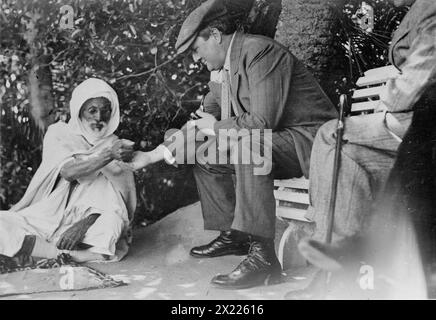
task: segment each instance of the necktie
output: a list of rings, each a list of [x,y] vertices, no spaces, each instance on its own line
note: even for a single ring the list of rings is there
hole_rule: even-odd
[[[230,79],[229,72],[225,69],[223,67],[222,72],[222,79],[221,100],[221,120],[223,120],[228,119],[231,115],[231,108],[230,87]]]

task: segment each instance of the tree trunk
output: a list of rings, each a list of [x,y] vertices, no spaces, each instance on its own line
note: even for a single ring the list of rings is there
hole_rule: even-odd
[[[228,8],[231,14],[241,13],[241,20],[242,28],[247,32],[253,34],[258,34],[267,36],[273,38],[275,34],[278,21],[281,9],[281,0],[225,0],[227,8]]]
[[[30,16],[30,20],[26,22],[26,30],[23,37],[26,41],[30,49],[28,59],[32,65],[28,77],[28,83],[30,95],[29,97],[30,103],[30,112],[33,122],[41,135],[44,133],[53,120],[54,117],[50,114],[54,107],[54,101],[52,93],[53,88],[51,72],[49,64],[51,56],[46,54],[42,53],[42,49],[39,49],[37,36],[38,34],[38,20],[42,18],[41,14],[37,10],[32,10]]]
[[[283,7],[279,22],[276,36],[276,40],[282,43],[289,48],[292,53],[303,62],[321,83],[324,89],[332,100],[336,100],[335,90],[331,71],[340,71],[332,69],[331,63],[336,59],[332,59],[336,53],[333,44],[333,33],[339,20],[335,16],[335,7],[339,9],[345,0],[282,0]],[[333,69],[337,69],[336,65]]]
[[[276,31],[277,24],[279,19],[280,13],[282,9],[281,0],[255,0],[248,17],[248,22],[250,26],[249,32],[253,34],[259,34],[274,38]]]
[[[28,80],[30,93],[30,101],[31,109],[30,111],[35,125],[41,133],[44,133],[49,125],[53,122],[53,115],[49,113],[54,109],[54,102],[52,94],[52,82],[51,71],[48,63],[51,57],[46,55],[33,58],[32,68],[31,69],[28,76]]]

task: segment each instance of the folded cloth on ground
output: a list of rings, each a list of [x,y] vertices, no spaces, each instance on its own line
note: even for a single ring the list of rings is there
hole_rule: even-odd
[[[105,274],[87,266],[77,264],[71,261],[71,257],[66,254],[61,254],[55,259],[30,260],[24,265],[19,265],[12,259],[4,256],[0,256],[0,297],[16,295],[63,291],[71,291],[115,287],[125,285],[124,282],[115,280],[111,277]]]

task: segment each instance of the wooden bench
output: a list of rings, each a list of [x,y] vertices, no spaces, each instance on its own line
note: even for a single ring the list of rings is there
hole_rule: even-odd
[[[383,67],[369,70],[365,72],[363,77],[359,78],[356,83],[356,88],[352,96],[351,114],[353,115],[373,112],[380,99],[380,93],[384,90],[387,80],[396,77],[399,73],[398,69],[391,65]]]
[[[280,239],[278,250],[278,258],[284,270],[288,267],[294,267],[301,266],[304,261],[298,252],[297,245],[300,239],[308,234],[311,227],[312,222],[304,217],[309,203],[309,199],[308,188],[309,182],[305,177],[285,180],[274,180],[274,193],[276,200],[276,217],[281,220],[286,221],[288,225]],[[352,96],[351,115],[372,113],[378,104],[380,98],[380,94],[384,89],[386,81],[398,75],[399,71],[393,66],[384,66],[386,67],[377,68],[366,71],[363,76],[357,80],[355,89]]]
[[[278,248],[278,258],[284,270],[288,267],[297,267],[306,264],[304,260],[299,254],[297,247],[298,242],[307,232],[306,227],[312,222],[305,217],[309,202],[309,196],[308,192],[309,184],[309,180],[303,177],[291,179],[274,181],[274,194],[276,201],[276,217],[280,220],[285,221],[288,225],[281,237]]]

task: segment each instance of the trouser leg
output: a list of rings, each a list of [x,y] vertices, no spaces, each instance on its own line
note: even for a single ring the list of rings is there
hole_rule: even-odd
[[[233,165],[219,165],[216,158],[211,162],[206,152],[212,150],[217,153],[215,137],[200,137],[198,129],[189,122],[179,130],[175,130],[169,131],[163,144],[171,151],[178,165],[184,164],[193,165],[193,170],[202,209],[205,229],[223,231],[229,229],[233,220],[235,201],[234,183],[232,177],[234,173]],[[201,160],[197,161],[199,157]]]
[[[369,217],[377,194],[382,188],[393,165],[399,143],[385,130],[384,117],[382,113],[346,118],[345,125],[344,142],[341,152],[335,215],[334,236],[339,237],[351,236],[362,231],[367,226]],[[316,222],[316,230],[313,238],[324,240],[327,228],[327,215],[330,202],[330,197],[335,145],[335,133],[337,120],[332,120],[323,125],[317,133],[312,151],[310,171],[310,205],[307,216]],[[407,127],[410,123],[412,113],[395,115],[403,126]]]
[[[236,180],[235,191],[236,199],[232,229],[241,231],[250,235],[250,246],[247,257],[229,274],[220,274],[214,277],[211,282],[216,287],[231,289],[240,289],[265,284],[277,283],[281,281],[281,266],[275,253],[274,243],[275,223],[275,201],[273,191],[273,174],[271,170],[273,166],[273,159],[277,166],[283,165],[288,173],[288,177],[298,176],[302,174],[293,141],[290,133],[283,132],[269,137],[265,135],[264,139],[240,139],[233,149],[231,148],[230,156],[235,163],[234,168]],[[262,151],[255,155],[258,150]],[[244,161],[249,158],[248,162]]]
[[[194,174],[196,180],[204,218],[205,229],[222,230],[231,228],[259,236],[273,238],[275,221],[275,201],[273,193],[273,175],[271,171],[272,165],[288,178],[301,176],[302,172],[295,145],[293,132],[283,131],[266,134],[247,130],[241,136],[229,138],[231,147],[223,147],[223,141],[219,139],[209,138],[208,142],[196,141],[198,131],[188,124],[164,143],[173,153],[178,163],[195,163]]]
[[[255,176],[253,173],[253,166],[249,165],[235,165],[237,185],[236,186],[236,202],[234,218],[232,228],[238,230],[254,235],[267,238],[273,238],[275,233],[275,200],[273,192],[273,179],[272,174]]]
[[[238,230],[250,234],[271,238],[274,236],[275,214],[275,201],[273,193],[273,179],[271,175],[253,176],[253,165],[236,165],[229,167],[217,165],[197,165],[194,170],[194,174],[196,179],[203,213],[205,228],[207,229],[224,231],[231,229]],[[234,175],[235,183],[233,182],[232,175]]]
[[[212,230],[225,231],[230,229],[233,221],[235,205],[236,200],[233,175],[234,171],[233,165],[197,164],[194,168],[194,175],[196,182],[202,210],[204,222],[204,228],[207,230]]]
[[[13,212],[4,211],[0,213],[0,254],[8,257],[12,257],[20,251],[23,245],[26,235],[30,234],[22,226],[25,222],[21,216]]]
[[[124,225],[124,221],[116,214],[106,212],[108,213],[101,214],[96,220],[90,227],[85,235],[84,240],[83,238],[82,243],[91,246],[90,251],[94,253],[111,256],[115,254],[116,249],[116,245],[121,236]]]
[[[257,236],[273,239],[275,230],[275,200],[273,192],[273,184],[274,174],[271,170],[280,172],[289,178],[298,177],[302,175],[291,134],[287,132],[272,133],[268,142],[269,148],[264,148],[265,138],[260,139],[258,148],[253,147],[253,143],[257,143],[256,139],[240,139],[229,154],[234,164],[221,165],[197,164],[194,170],[200,197],[206,228],[218,230],[227,230],[231,228]],[[262,154],[255,160],[247,161],[247,154],[250,155],[253,149],[267,152],[271,154]],[[271,162],[273,158],[272,168],[268,166],[267,161]],[[231,180],[233,174],[235,181]]]

